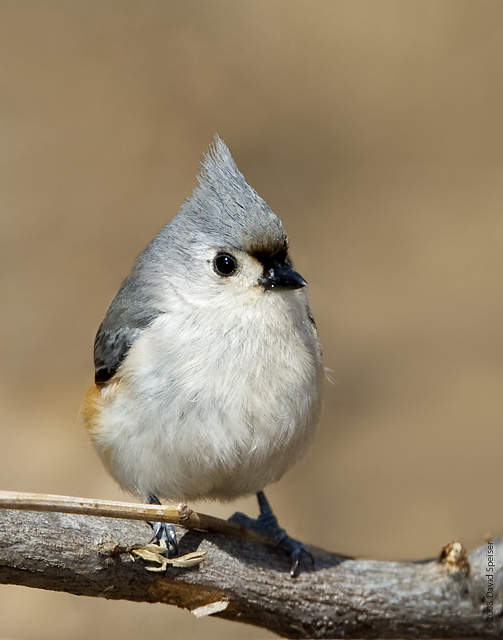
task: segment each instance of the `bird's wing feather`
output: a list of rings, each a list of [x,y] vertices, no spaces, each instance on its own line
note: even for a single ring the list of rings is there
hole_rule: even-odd
[[[129,277],[124,282],[112,303],[97,333],[94,346],[95,383],[102,384],[113,378],[133,344],[141,334],[153,321],[160,313],[151,302],[146,285],[142,281],[135,278]]]

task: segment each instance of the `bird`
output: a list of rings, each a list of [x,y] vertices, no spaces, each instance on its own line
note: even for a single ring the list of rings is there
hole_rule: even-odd
[[[263,490],[278,480],[305,455],[315,435],[321,409],[323,381],[322,350],[303,277],[294,268],[283,223],[241,174],[226,144],[217,134],[203,157],[195,188],[176,214],[138,256],[107,311],[94,340],[94,381],[83,399],[82,416],[92,442],[108,471],[121,487],[148,504],[161,504],[161,500],[184,502],[205,500],[227,502],[256,493],[260,512],[256,520],[238,512],[233,519],[271,538],[290,559],[290,574],[296,576],[305,546],[281,529]],[[152,523],[156,539],[166,541],[168,555],[178,553],[175,527],[165,523]]]

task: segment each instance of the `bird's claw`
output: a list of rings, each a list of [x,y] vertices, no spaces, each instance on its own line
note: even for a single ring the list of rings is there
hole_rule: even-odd
[[[159,544],[163,543],[165,548],[163,555],[169,558],[178,554],[178,543],[175,530],[173,525],[169,523],[159,522],[150,522],[151,525],[154,531],[154,535],[153,539],[157,540]]]
[[[282,550],[289,557],[291,562],[290,569],[290,573],[291,577],[296,577],[298,574],[299,564],[303,553],[307,555],[311,563],[311,566],[314,566],[314,557],[303,543],[289,536],[283,528],[279,527],[276,520],[275,526],[271,527],[270,532],[271,532],[275,547]],[[260,517],[256,520],[260,521]]]
[[[270,509],[263,509],[258,518],[252,518],[244,513],[238,512],[232,515],[229,520],[268,538],[273,542],[273,546],[286,553],[290,560],[290,573],[291,577],[296,577],[298,573],[300,561],[303,554],[307,555],[313,567],[314,565],[314,557],[303,543],[289,536],[279,525],[276,518]]]
[[[181,568],[187,568],[197,565],[204,559],[206,552],[204,551],[188,553],[180,557],[172,557],[178,555],[178,543],[175,530],[173,525],[169,523],[157,522],[149,522],[153,529],[154,533],[151,543],[142,548],[134,549],[131,552],[134,557],[138,557],[147,562],[156,564],[160,566],[147,566],[146,569],[153,572],[162,572],[166,571],[168,565]],[[157,544],[152,541],[156,540]]]
[[[290,574],[292,578],[298,575],[299,564],[303,553],[306,554],[310,561],[313,568],[315,566],[314,557],[303,543],[289,536],[284,531],[284,537],[274,545],[283,550],[289,557],[291,562],[290,567]]]

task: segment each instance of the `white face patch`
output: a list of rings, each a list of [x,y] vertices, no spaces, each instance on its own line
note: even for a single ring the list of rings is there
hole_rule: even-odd
[[[258,259],[241,250],[229,249],[218,249],[214,248],[206,251],[203,258],[204,266],[202,278],[198,285],[201,295],[201,302],[205,307],[210,299],[212,304],[217,306],[226,305],[232,306],[246,302],[251,303],[256,297],[264,294],[264,290],[259,281],[263,274],[263,265]],[[235,262],[235,268],[230,275],[219,273],[215,260],[224,255]],[[202,290],[203,280],[204,278],[204,293]]]
[[[263,266],[259,260],[243,251],[233,251],[232,253],[237,263],[237,267],[236,272],[232,275],[224,277],[216,273],[217,279],[225,281],[226,286],[232,286],[234,290],[244,289],[247,290],[259,285],[259,280],[263,273]]]

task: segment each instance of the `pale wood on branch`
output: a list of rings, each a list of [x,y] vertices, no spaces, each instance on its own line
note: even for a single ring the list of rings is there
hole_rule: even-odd
[[[81,514],[89,511],[79,498],[67,498],[66,510],[59,497],[43,496],[47,503],[28,506],[27,494],[0,492],[0,572],[0,583],[21,585],[97,597],[172,604],[189,609],[197,615],[210,614],[263,627],[290,638],[503,638],[503,538],[496,540],[492,546],[494,570],[488,574],[488,545],[484,544],[468,556],[460,543],[449,543],[435,560],[416,562],[389,562],[353,559],[312,548],[316,566],[304,561],[298,578],[290,579],[287,559],[283,554],[224,521],[192,512],[185,507],[158,507],[89,501],[105,510],[112,504],[121,504],[125,512],[114,511],[115,518]],[[205,559],[195,567],[183,569],[169,566],[164,573],[149,572],[143,561],[133,556],[131,550],[147,546],[153,533],[149,525],[134,519],[154,519],[181,522],[184,516],[187,528],[177,527],[181,555],[206,550]],[[59,505],[48,505],[50,497],[60,499]],[[70,513],[46,512],[49,507]]]

